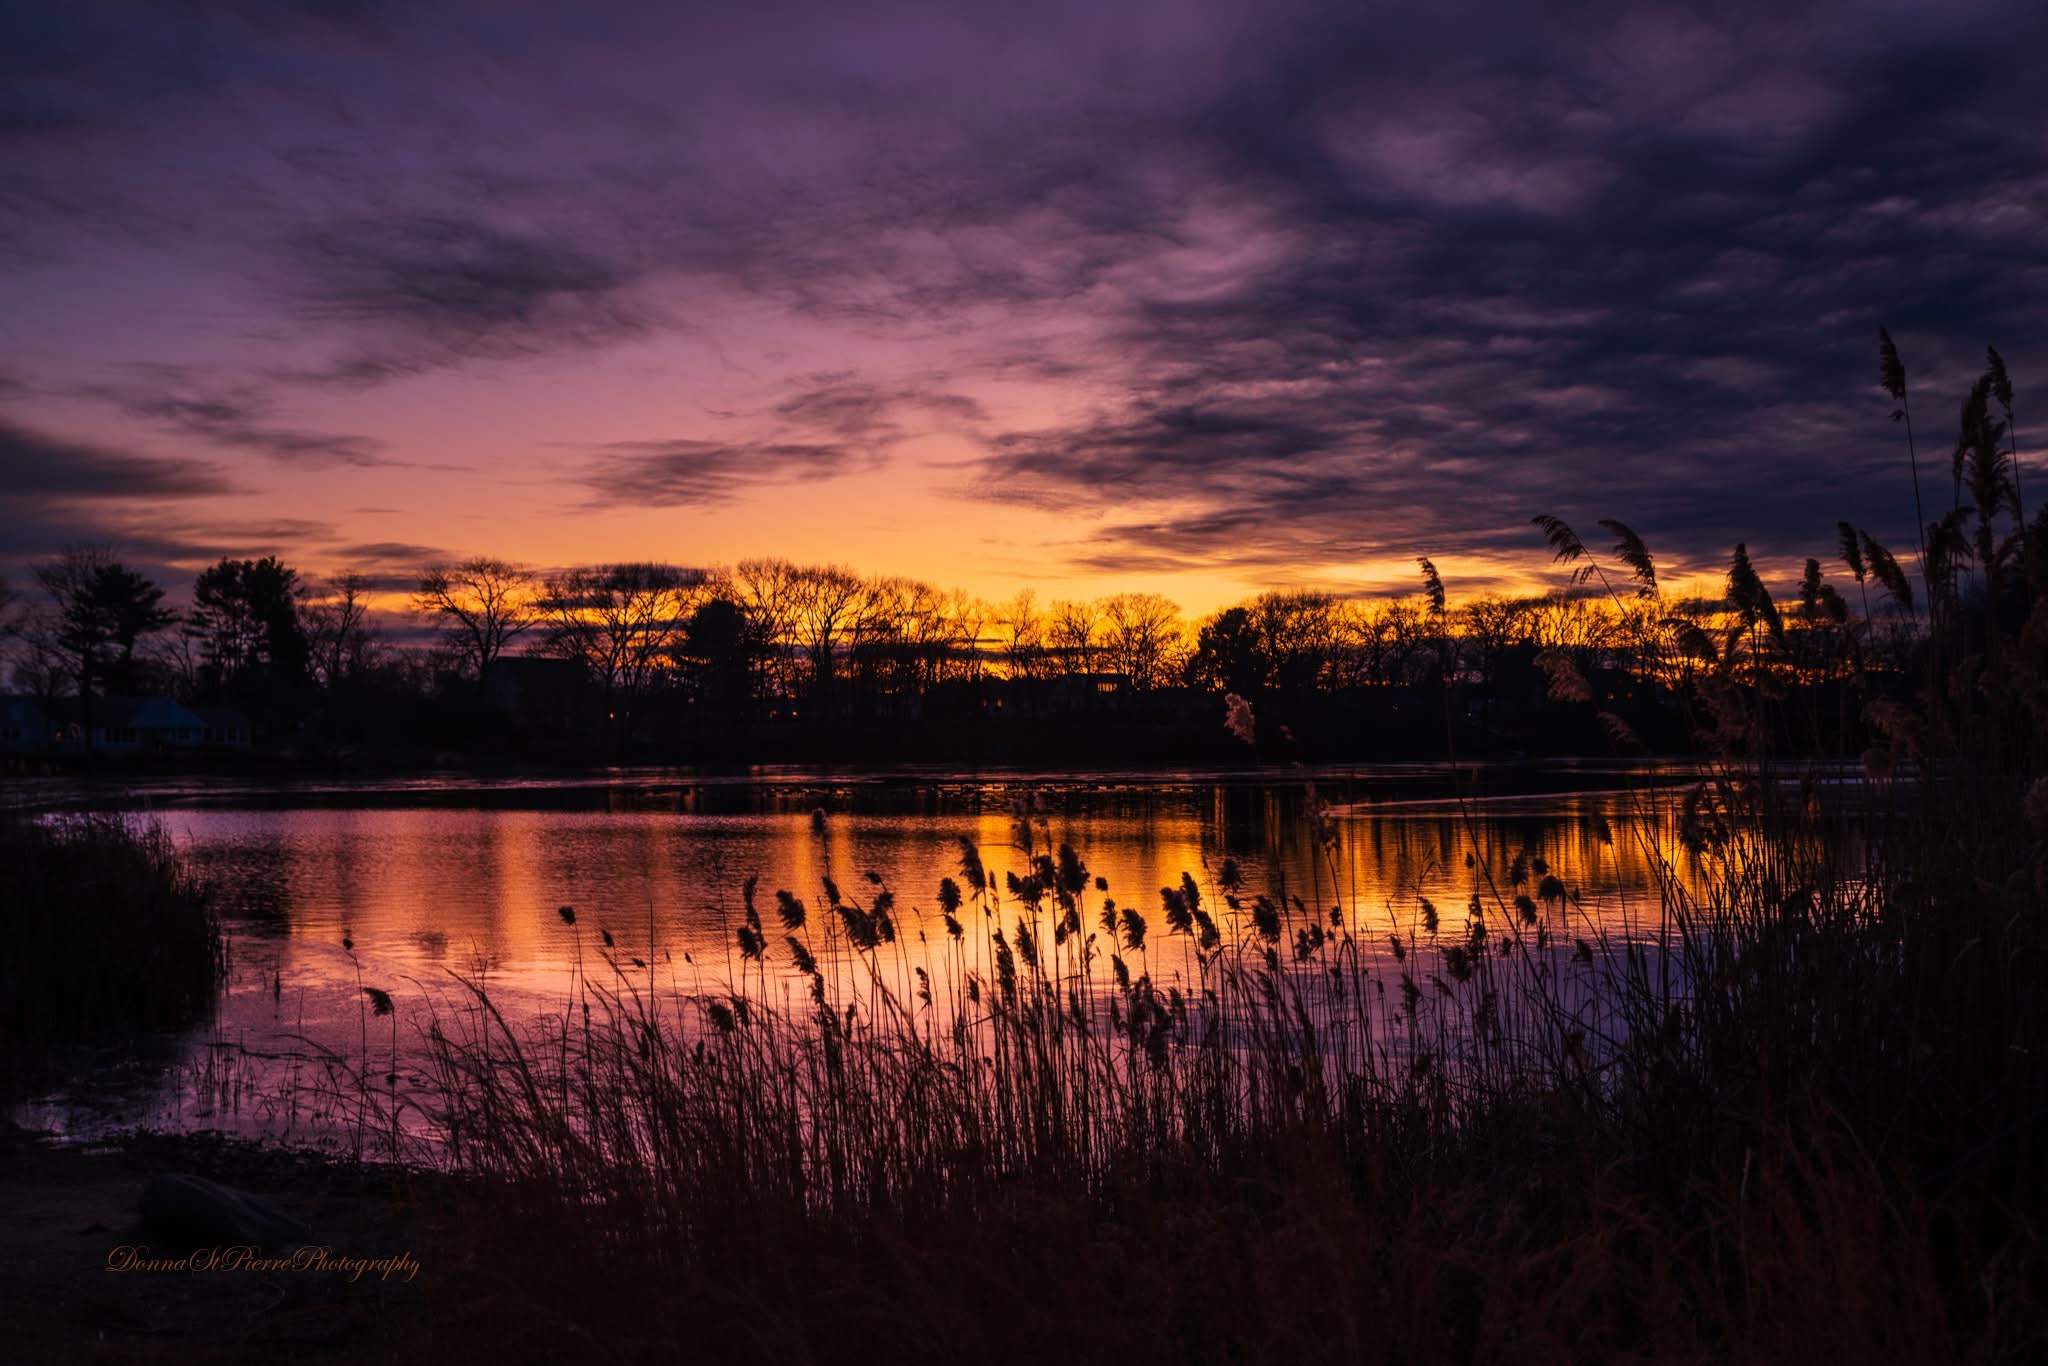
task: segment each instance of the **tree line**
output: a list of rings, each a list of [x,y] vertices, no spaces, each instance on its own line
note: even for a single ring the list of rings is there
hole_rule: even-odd
[[[1731,601],[1663,598],[1647,556],[1629,595],[1599,590],[1578,567],[1557,590],[1527,597],[1485,595],[1453,604],[1425,560],[1416,593],[1365,599],[1312,590],[1270,591],[1192,620],[1164,595],[1139,591],[1042,603],[1029,587],[999,602],[907,578],[765,557],[709,569],[637,561],[543,572],[490,556],[422,567],[407,594],[377,593],[357,574],[318,584],[276,557],[222,559],[197,575],[188,605],[171,606],[163,587],[103,549],[74,549],[36,567],[37,596],[0,592],[12,688],[50,700],[166,693],[190,703],[241,706],[275,741],[294,736],[343,744],[405,729],[463,729],[456,721],[555,708],[609,752],[629,752],[651,712],[773,726],[984,713],[994,690],[1011,718],[1137,706],[1175,690],[1270,700],[1456,686],[1477,702],[1552,692],[1555,677],[1609,675],[1681,691],[1720,649],[1708,639]],[[1813,565],[1773,650],[1789,665],[1825,673],[1874,656],[1910,647],[1910,585],[1870,598],[1865,580],[1898,570],[1884,548],[1844,530],[1861,596],[1854,612]]]

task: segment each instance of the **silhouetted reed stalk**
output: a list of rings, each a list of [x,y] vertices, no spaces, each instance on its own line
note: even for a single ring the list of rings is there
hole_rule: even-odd
[[[1933,604],[1933,581],[1930,575],[1926,529],[1927,525],[1918,476],[1917,447],[1912,424],[1905,369],[1896,347],[1886,328],[1879,326],[1878,333],[1880,348],[1880,385],[1899,406],[1893,416],[1905,425],[1914,497],[1915,523],[1924,585]],[[1959,480],[1955,500],[1961,497]]]

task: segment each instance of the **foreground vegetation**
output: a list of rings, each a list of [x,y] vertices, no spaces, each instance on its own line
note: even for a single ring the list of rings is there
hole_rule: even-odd
[[[181,1030],[207,1018],[226,970],[226,946],[207,888],[190,873],[161,831],[106,818],[38,820],[0,812],[0,905],[5,905],[5,951],[0,953],[0,1100],[10,1100],[62,1073],[66,1052],[84,1046],[125,1041],[140,1032]]]
[[[349,1090],[360,1153],[434,1161],[471,1181],[451,1292],[404,1321],[391,1354],[423,1360],[1013,1361],[2036,1360],[2048,1343],[2042,1152],[2048,1133],[2048,754],[2048,581],[2024,539],[2005,425],[1966,404],[1954,510],[1930,526],[1917,582],[1868,538],[1845,528],[1841,554],[1917,623],[1897,671],[1869,667],[1874,620],[1810,562],[1797,604],[1776,602],[1739,547],[1716,616],[1660,615],[1651,552],[1619,523],[1611,567],[1561,521],[1539,520],[1567,574],[1660,623],[1711,771],[1595,836],[1639,845],[1663,873],[1655,902],[1609,913],[1531,849],[1498,864],[1474,846],[1393,906],[1364,906],[1344,891],[1337,824],[1311,807],[1326,865],[1308,886],[1251,886],[1228,861],[1130,901],[1038,821],[1016,831],[1029,871],[997,880],[965,840],[958,875],[914,894],[872,880],[803,894],[747,886],[733,913],[732,959],[716,989],[583,928],[577,982],[560,1016],[513,1026],[481,976],[426,1028],[427,1084],[405,1090],[367,1018],[391,1012],[390,983],[364,983],[365,1041]],[[1598,716],[1605,701],[1568,653],[1539,662],[1556,700]],[[1861,751],[1853,772],[1803,759],[1823,727]],[[1424,563],[1425,618],[1444,630],[1449,593]],[[1261,723],[1241,696],[1228,716],[1240,739]],[[1629,718],[1609,712],[1599,723],[1626,749]]]

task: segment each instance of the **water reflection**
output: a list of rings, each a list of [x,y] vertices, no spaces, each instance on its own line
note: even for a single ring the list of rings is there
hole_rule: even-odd
[[[530,791],[520,801],[378,788],[356,802],[275,792],[187,798],[151,812],[203,870],[225,877],[233,929],[234,972],[214,1030],[189,1040],[150,1112],[123,1116],[167,1125],[271,1131],[299,1120],[276,1103],[288,1070],[293,1088],[321,1050],[407,1049],[434,1014],[462,1008],[454,972],[485,976],[496,1005],[514,1021],[564,1009],[579,976],[612,973],[597,936],[609,934],[617,973],[684,992],[714,992],[740,976],[734,940],[745,879],[759,876],[764,919],[775,929],[772,892],[784,887],[810,904],[815,930],[825,918],[824,878],[863,901],[884,885],[896,896],[898,940],[885,956],[892,982],[925,966],[943,1000],[960,962],[982,962],[983,952],[945,950],[935,893],[941,878],[959,874],[961,837],[977,845],[996,886],[1030,871],[1028,852],[1070,843],[1115,899],[1152,919],[1151,966],[1164,980],[1187,956],[1161,920],[1159,890],[1193,873],[1228,942],[1250,927],[1225,909],[1215,875],[1225,857],[1237,861],[1249,896],[1297,897],[1318,917],[1337,906],[1371,952],[1384,952],[1387,934],[1417,931],[1421,896],[1443,909],[1446,934],[1460,933],[1468,895],[1493,908],[1534,887],[1506,881],[1518,855],[1539,855],[1584,907],[1562,932],[1630,932],[1656,909],[1660,857],[1688,875],[1669,785],[1562,791],[1556,782],[1495,783],[1455,799],[1438,775],[1402,772],[1316,784],[1224,779],[1045,784],[967,781],[728,783],[641,782]],[[390,993],[399,1015],[370,1026],[364,985]],[[780,933],[770,933],[770,980],[787,971]],[[238,1058],[228,1090],[198,1073]],[[1093,933],[1103,893],[1089,891],[1082,925]]]

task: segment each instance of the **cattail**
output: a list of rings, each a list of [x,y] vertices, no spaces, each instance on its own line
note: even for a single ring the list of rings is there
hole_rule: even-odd
[[[1838,521],[1838,542],[1840,556],[1859,584],[1863,583],[1868,572],[1856,530],[1848,521]]]
[[[1253,925],[1260,937],[1270,943],[1277,942],[1281,936],[1281,921],[1278,907],[1269,897],[1262,895],[1255,898],[1253,906]]]
[[[1570,582],[1576,585],[1589,581],[1595,572],[1595,565],[1577,563],[1587,556],[1583,544],[1570,527],[1560,519],[1549,515],[1538,515],[1530,520],[1542,530],[1552,550],[1554,563],[1576,565],[1570,576]]]
[[[1590,702],[1592,695],[1591,686],[1569,656],[1555,647],[1546,647],[1534,656],[1532,662],[1545,674],[1547,681],[1547,695],[1551,701],[1568,702]]]
[[[802,941],[791,935],[784,938],[790,951],[793,965],[803,974],[813,976],[818,975],[819,969],[814,957]]]
[[[2025,538],[2025,515],[2021,492],[2021,472],[2013,405],[2014,393],[2003,358],[1995,347],[1987,347],[1987,356],[1992,390],[2005,414],[2012,466],[2012,489],[2016,516],[2021,524],[2021,537]]]
[[[1172,887],[1162,887],[1161,894],[1163,911],[1170,933],[1191,933],[1193,924],[1190,907],[1181,889]]]
[[[1914,604],[1910,582],[1892,554],[1865,531],[1861,533],[1863,555],[1872,576],[1876,578],[1896,603],[1911,611]]]
[[[1598,523],[1617,537],[1615,555],[1629,566],[1638,584],[1637,597],[1647,599],[1656,598],[1658,590],[1654,561],[1646,545],[1636,533],[1618,520],[1603,519]]]
[[[1737,543],[1731,562],[1728,581],[1727,596],[1729,603],[1744,616],[1746,624],[1761,620],[1773,638],[1783,640],[1782,618],[1768,591],[1755,571],[1746,551],[1746,543]]]
[[[962,835],[957,839],[961,850],[960,872],[969,887],[977,895],[984,891],[986,886],[986,874],[977,849],[970,839]]]
[[[1087,888],[1088,874],[1085,865],[1070,844],[1062,843],[1058,848],[1056,884],[1060,891],[1070,896],[1078,895]]]
[[[1995,347],[1987,347],[1988,373],[1993,394],[2003,408],[2010,412],[2013,405],[2014,393],[2004,361]]]
[[[1928,551],[1925,533],[1926,521],[1918,477],[1916,445],[1914,439],[1906,390],[1906,377],[1902,361],[1887,329],[1881,326],[1878,330],[1880,344],[1881,382],[1884,390],[1901,406],[1892,413],[1893,420],[1905,422],[1909,451],[1909,459],[1915,499],[1916,533],[1920,546],[1923,577],[1928,573]]]
[[[1905,397],[1906,376],[1900,356],[1887,328],[1880,326],[1878,332],[1880,347],[1880,383],[1884,390],[1896,401],[1903,401]]]
[[[1416,562],[1420,568],[1425,590],[1425,595],[1429,603],[1431,614],[1442,619],[1446,610],[1446,595],[1443,583],[1432,561],[1426,557],[1418,557]]]
[[[1802,605],[1811,614],[1817,607],[1822,587],[1821,567],[1817,558],[1807,557],[1800,587],[1800,596]]]
[[[1246,744],[1254,744],[1256,730],[1252,707],[1249,701],[1235,692],[1228,692],[1224,700],[1226,708],[1225,727],[1234,737]]]

